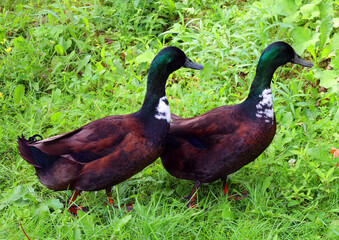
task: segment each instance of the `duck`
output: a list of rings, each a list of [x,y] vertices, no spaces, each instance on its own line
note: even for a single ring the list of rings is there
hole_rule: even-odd
[[[276,132],[276,119],[274,113],[271,86],[272,77],[277,68],[290,62],[296,64],[306,67],[312,67],[313,64],[301,58],[288,43],[280,41],[271,44],[264,49],[257,65],[255,77],[251,85],[250,91],[246,99],[241,104],[220,106],[198,116],[189,118],[182,118],[173,114],[169,132],[167,136],[165,149],[161,155],[161,161],[166,171],[176,178],[195,181],[194,187],[190,194],[185,198],[189,200],[188,205],[191,208],[196,207],[193,203],[196,196],[196,192],[203,183],[209,183],[221,179],[223,183],[224,196],[228,193],[228,187],[226,181],[228,175],[237,171],[254,160],[269,146],[273,139]]]
[[[105,190],[109,199],[109,203],[113,203],[111,190],[113,186],[126,180],[156,160],[164,149],[165,140],[170,126],[170,110],[165,91],[166,82],[170,74],[182,67],[201,70],[203,66],[190,60],[182,50],[174,46],[170,46],[163,49],[156,55],[151,63],[148,73],[146,94],[141,108],[132,114],[108,116],[94,121],[72,131],[44,139],[37,134],[27,139],[22,135],[17,141],[20,156],[35,168],[38,177],[41,183],[49,189],[56,191],[74,190],[73,194],[67,201],[68,210],[72,215],[77,216],[77,210],[89,211],[86,208],[76,206],[74,202],[77,196],[83,191],[94,191]]]

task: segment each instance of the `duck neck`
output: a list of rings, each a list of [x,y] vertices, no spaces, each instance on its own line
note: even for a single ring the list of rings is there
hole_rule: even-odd
[[[278,67],[273,65],[267,64],[262,64],[264,62],[259,60],[259,63],[256,71],[256,75],[252,84],[248,97],[242,106],[246,107],[250,106],[252,110],[253,102],[255,106],[254,111],[250,110],[249,113],[253,118],[257,119],[269,124],[274,124],[274,114],[272,93],[270,87],[272,78],[274,73],[277,68]]]
[[[170,112],[168,102],[166,96],[165,87],[167,79],[169,75],[165,68],[157,66],[157,65],[152,63],[148,75],[147,84],[147,88],[146,93],[143,104],[139,112],[140,114],[148,116],[153,116],[157,119],[166,119],[169,123],[170,116]]]
[[[257,99],[262,93],[265,89],[270,89],[271,82],[273,77],[273,75],[278,66],[275,66],[271,64],[265,64],[265,62],[260,59],[256,70],[256,74],[250,89],[250,92],[248,96],[248,99]]]

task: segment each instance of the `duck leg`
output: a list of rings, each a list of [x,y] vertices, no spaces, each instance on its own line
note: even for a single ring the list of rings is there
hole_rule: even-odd
[[[201,182],[197,180],[194,185],[193,189],[190,194],[189,196],[184,196],[184,199],[190,200],[188,204],[189,209],[190,208],[194,208],[196,206],[193,203],[196,197],[196,193],[198,189],[201,185],[202,184]]]
[[[68,208],[68,212],[72,214],[73,216],[77,216],[77,210],[81,210],[85,212],[88,212],[88,209],[85,208],[80,206],[76,206],[74,203],[74,202],[76,198],[81,192],[81,190],[75,190],[75,191],[72,196],[68,199],[67,204]]]
[[[106,193],[106,194],[108,198],[108,203],[112,205],[113,205],[114,202],[112,196],[112,190],[111,192],[112,187],[108,187],[105,189]],[[122,205],[120,206],[121,208],[125,206],[126,206],[126,211],[129,212],[133,210],[133,203],[129,203],[131,204]],[[118,206],[114,206],[114,208],[118,209],[119,208]]]
[[[112,190],[111,192],[112,187],[109,187],[105,189],[107,197],[108,197],[108,202],[109,204],[113,204],[114,202],[112,196]]]
[[[236,195],[230,196],[229,195],[228,200],[233,200],[233,199],[238,201],[242,200],[242,199],[247,197],[248,192],[246,191],[242,192],[239,193],[242,195]],[[225,197],[228,193],[228,186],[226,181],[227,179],[227,177],[221,179],[223,183],[223,187],[224,195]]]
[[[226,181],[227,179],[227,177],[221,179],[223,183],[223,186],[224,196],[228,194],[228,186]]]

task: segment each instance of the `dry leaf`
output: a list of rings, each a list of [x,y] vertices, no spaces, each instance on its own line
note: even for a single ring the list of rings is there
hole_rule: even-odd
[[[339,158],[339,149],[337,149],[333,147],[331,147],[330,153],[333,154],[333,158],[337,158],[335,157]],[[339,160],[336,165],[335,163],[336,168],[337,167],[339,167]]]

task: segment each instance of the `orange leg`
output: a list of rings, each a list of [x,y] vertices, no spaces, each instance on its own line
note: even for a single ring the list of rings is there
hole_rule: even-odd
[[[114,202],[112,196],[111,187],[108,187],[104,190],[106,190],[106,194],[108,198],[108,203],[113,205]],[[125,206],[126,206],[126,211],[129,212],[133,210],[133,203],[129,203],[131,204],[128,204],[120,206],[121,208]],[[120,207],[117,206],[113,206],[117,209]]]
[[[241,195],[233,195],[228,197],[228,200],[234,200],[238,201],[242,200],[242,199],[247,197],[248,192],[246,190],[245,192],[241,192]],[[223,185],[224,196],[227,195],[229,190],[228,187],[226,180],[227,180],[227,177],[223,178],[222,177]]]
[[[106,190],[106,194],[108,198],[108,202],[109,204],[113,204],[114,201],[113,200],[112,196],[111,187],[109,187],[104,190]]]
[[[77,210],[81,210],[85,212],[89,212],[87,211],[89,210],[83,207],[74,205],[74,202],[77,197],[81,192],[81,190],[75,190],[75,191],[72,196],[68,199],[67,204],[68,208],[68,212],[72,214],[73,216],[77,216]]]
[[[195,208],[195,205],[193,203],[196,197],[196,193],[198,189],[201,185],[202,184],[201,182],[197,180],[194,185],[193,190],[191,192],[189,196],[184,196],[184,199],[190,200],[188,204],[188,207],[191,208]]]
[[[224,196],[228,194],[228,188],[227,181],[226,183],[227,178],[222,178],[223,184],[223,186]]]

